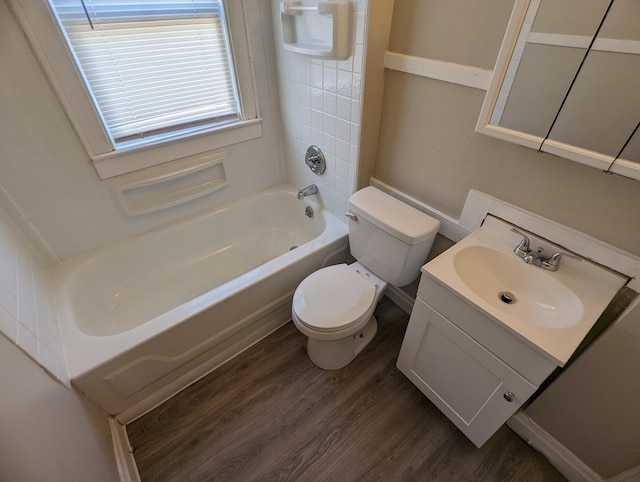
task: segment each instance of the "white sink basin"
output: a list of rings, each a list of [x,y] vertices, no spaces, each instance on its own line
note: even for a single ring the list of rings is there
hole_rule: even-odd
[[[482,227],[424,266],[422,271],[505,328],[518,336],[560,366],[564,365],[587,334],[614,296],[627,283],[628,278],[585,259],[562,258],[558,271],[545,271],[539,267],[527,264],[512,251],[523,237],[511,231],[513,225],[488,215]],[[531,235],[531,248],[543,247],[546,255],[567,250]]]
[[[453,258],[453,265],[458,275],[465,285],[497,310],[518,318],[524,322],[548,327],[561,328],[575,325],[580,319],[583,313],[583,306],[579,298],[565,285],[546,272],[528,265],[518,258],[487,247],[474,245],[465,248],[456,253]]]

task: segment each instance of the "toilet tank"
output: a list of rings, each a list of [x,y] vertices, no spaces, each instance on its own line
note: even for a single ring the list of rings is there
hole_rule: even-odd
[[[369,186],[353,194],[349,199],[349,211],[357,216],[357,220],[349,219],[349,237],[351,253],[358,261],[375,274],[394,286],[403,286],[410,283],[419,275],[421,267],[425,262],[440,225],[439,221],[391,196],[373,187]]]

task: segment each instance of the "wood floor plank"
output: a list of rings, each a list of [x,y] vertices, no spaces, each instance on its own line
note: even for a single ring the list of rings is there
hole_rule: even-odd
[[[385,297],[377,308],[378,333],[370,345],[347,367],[333,371],[321,370],[310,361],[305,350],[306,338],[289,324],[144,416],[127,426],[142,481],[212,481],[292,480],[299,481],[404,480],[560,481],[565,480],[547,461],[504,426],[480,450],[473,446],[441,412],[398,371],[395,364],[409,317]]]

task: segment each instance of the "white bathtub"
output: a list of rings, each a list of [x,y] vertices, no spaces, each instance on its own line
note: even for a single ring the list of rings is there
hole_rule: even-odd
[[[54,270],[53,277],[63,336],[73,383],[122,423],[128,423],[290,320],[290,308],[293,291],[304,277],[323,266],[344,261],[347,247],[347,226],[317,206],[312,197],[299,202],[292,187],[284,185],[225,206],[213,212],[123,241],[64,263]],[[313,218],[305,215],[307,205],[314,210]]]

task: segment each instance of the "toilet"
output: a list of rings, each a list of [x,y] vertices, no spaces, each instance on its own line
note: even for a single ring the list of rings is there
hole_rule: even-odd
[[[352,361],[373,338],[377,330],[377,322],[373,313],[388,284],[400,287],[410,283],[418,276],[431,248],[440,224],[438,221],[370,185],[349,197],[348,207],[349,241],[352,255],[357,261],[351,264],[341,264],[323,268],[311,274],[301,282],[294,293],[292,309],[292,318],[299,331],[308,337],[307,352],[310,358],[318,367],[329,370],[342,368]]]

